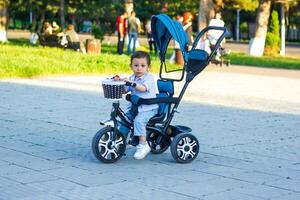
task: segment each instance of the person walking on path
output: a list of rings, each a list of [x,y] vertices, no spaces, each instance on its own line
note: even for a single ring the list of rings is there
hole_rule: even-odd
[[[133,42],[132,54],[133,52],[134,54],[136,47],[136,43],[138,38],[138,34],[141,29],[141,27],[140,20],[136,17],[136,13],[133,11],[132,10],[131,15],[128,19],[129,36],[128,39],[127,52],[128,56],[131,52],[131,42]]]
[[[183,15],[183,23],[182,21],[183,28],[185,31],[188,37],[189,46],[191,47],[194,41],[192,33],[192,26],[193,16],[191,12],[185,12]]]
[[[222,17],[221,13],[216,13],[215,19],[211,19],[209,23],[209,26],[224,27],[225,24],[223,20],[221,19]],[[214,45],[215,45],[217,41],[222,34],[222,31],[218,30],[211,30],[208,32],[208,36],[210,40],[210,42]],[[225,44],[225,37],[224,39],[221,43],[221,47],[222,46],[224,42]]]
[[[220,37],[221,37],[222,33],[222,31],[218,30],[209,30],[207,34],[208,34],[208,38],[210,42],[210,43],[213,47],[217,42]],[[222,21],[222,17],[221,13],[216,13],[215,19],[211,19],[209,23],[209,26],[222,27],[224,27],[225,24],[223,20]],[[217,61],[222,61],[222,56],[220,51],[218,50],[214,58]],[[223,47],[225,43],[225,38],[221,41],[220,48],[224,48]],[[223,54],[224,54],[229,52],[230,51],[226,52],[224,49]]]
[[[155,44],[154,38],[152,36],[151,25],[151,21],[149,20],[148,19],[145,26],[146,30],[147,38],[149,46],[150,53],[152,53],[154,49],[155,54],[157,54],[157,48]]]
[[[127,22],[126,21],[128,16],[127,12],[124,12],[122,15],[117,18],[117,24],[116,22],[117,28],[118,36],[117,53],[121,55],[122,53],[123,55],[124,42],[126,34],[127,24]]]
[[[176,64],[182,65],[184,64],[184,60],[182,54],[179,43],[175,40],[174,41],[174,50],[169,60],[170,63],[174,63],[175,60]],[[182,25],[183,25],[183,23],[184,19],[182,15],[178,14],[176,16],[176,21]],[[190,27],[191,27],[191,22],[185,22],[185,26],[184,24],[183,29],[186,33],[186,29]]]

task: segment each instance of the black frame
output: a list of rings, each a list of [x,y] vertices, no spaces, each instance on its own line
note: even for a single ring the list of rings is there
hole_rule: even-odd
[[[183,87],[178,97],[155,98],[153,99],[145,99],[145,104],[164,103],[169,103],[169,107],[167,115],[163,121],[157,124],[162,124],[162,128],[155,127],[155,124],[147,125],[145,129],[154,129],[158,131],[162,134],[167,135],[166,133],[167,129],[170,125],[176,111],[190,82],[194,79],[193,78],[199,74],[199,72],[186,71],[186,61],[183,67],[183,72],[180,81],[183,80],[185,72],[186,72],[186,79]],[[133,129],[133,124],[120,107],[119,99],[113,102],[113,108],[111,112],[111,119],[114,124],[114,133],[116,132],[119,124],[124,125],[131,130]],[[208,65],[217,49],[219,48],[221,42],[224,38],[227,33],[227,29],[224,27],[217,27],[209,26],[202,30],[197,36],[194,43],[193,42],[192,50],[196,48],[197,43],[203,34],[210,30],[219,30],[223,31],[207,60],[203,61],[205,65]],[[161,77],[162,68],[165,66],[165,62],[162,60],[160,70],[160,77],[162,80],[166,80],[179,81],[175,79],[169,79]],[[122,120],[118,120],[117,118],[118,117]],[[104,122],[100,124],[105,125]],[[128,134],[124,137],[127,138]],[[130,98],[127,99],[130,100]]]

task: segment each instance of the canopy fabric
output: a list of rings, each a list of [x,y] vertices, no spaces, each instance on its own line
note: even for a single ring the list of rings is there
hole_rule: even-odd
[[[159,51],[160,58],[162,62],[165,62],[165,56],[167,49],[168,46],[171,39],[172,38],[178,42],[183,55],[185,61],[187,61],[187,51],[188,39],[186,34],[181,24],[171,19],[168,15],[164,14],[158,14],[160,15],[153,16],[151,19],[151,25],[152,35]]]

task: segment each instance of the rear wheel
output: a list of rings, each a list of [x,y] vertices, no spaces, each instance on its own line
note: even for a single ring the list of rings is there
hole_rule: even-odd
[[[151,130],[147,135],[147,140],[153,154],[160,154],[166,151],[170,145],[171,143],[171,139],[169,137],[162,134],[158,131],[154,130]]]
[[[98,160],[105,163],[112,163],[118,161],[124,154],[126,147],[126,141],[123,135],[117,131],[116,133],[113,132],[113,128],[111,127],[104,127],[97,132],[93,138],[92,143],[92,149],[93,153]],[[115,140],[114,137],[114,133],[115,135]]]
[[[173,140],[171,144],[171,153],[174,160],[180,163],[188,163],[194,160],[197,156],[199,152],[199,143],[196,137],[193,135],[189,133],[181,133],[183,134],[176,135]]]

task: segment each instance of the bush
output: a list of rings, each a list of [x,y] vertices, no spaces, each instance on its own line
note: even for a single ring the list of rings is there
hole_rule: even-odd
[[[270,55],[275,56],[273,55],[278,55],[280,50],[280,39],[276,34],[269,32],[268,31],[266,38],[265,55]]]
[[[248,39],[249,36],[248,31],[249,33],[248,26],[247,22],[243,22],[242,24],[241,22],[240,28],[241,38],[246,39]]]
[[[275,11],[272,11],[270,22],[270,27],[266,37],[265,48],[264,54],[267,55],[277,55],[279,54],[280,46],[279,26],[278,13],[278,12],[274,10]]]
[[[105,31],[101,26],[97,25],[93,25],[92,28],[92,33],[96,39],[100,39],[101,42],[104,38]]]

